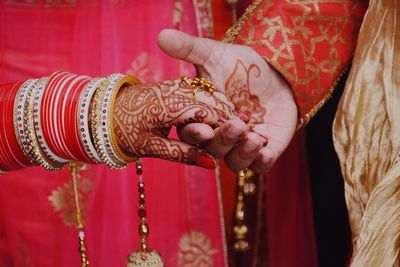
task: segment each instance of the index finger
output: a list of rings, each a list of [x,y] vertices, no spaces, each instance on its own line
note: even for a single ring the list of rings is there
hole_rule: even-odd
[[[178,126],[189,123],[206,123],[215,128],[222,125],[227,121],[233,118],[237,118],[239,117],[233,106],[221,93],[215,92],[209,92],[195,86],[189,85],[185,82],[181,81],[178,87],[174,93],[176,93],[178,98],[179,96],[186,98],[182,103],[187,105],[182,104],[177,116],[174,119],[172,123]]]

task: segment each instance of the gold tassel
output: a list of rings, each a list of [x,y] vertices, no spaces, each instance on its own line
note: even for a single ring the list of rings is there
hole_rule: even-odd
[[[165,267],[160,254],[155,251],[149,248],[147,242],[149,233],[149,229],[147,221],[147,214],[145,204],[145,191],[143,179],[142,175],[143,173],[142,167],[140,159],[136,163],[136,174],[138,175],[139,179],[138,185],[139,201],[138,209],[139,223],[140,249],[131,253],[128,258],[127,267],[139,267],[143,266],[150,267]]]

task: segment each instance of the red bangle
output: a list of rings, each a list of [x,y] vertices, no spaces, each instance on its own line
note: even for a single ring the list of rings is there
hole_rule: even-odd
[[[8,84],[0,86],[0,122],[1,126],[0,131],[0,169],[4,171],[9,170],[17,169],[33,165],[29,159],[24,153],[19,143],[15,134],[14,125],[14,119],[18,118],[14,112],[14,106],[16,101],[17,103],[16,97],[19,90],[24,82],[17,82],[19,83]]]
[[[74,75],[69,73],[63,72],[58,73],[59,78],[56,83],[53,84],[53,86],[46,87],[46,91],[44,93],[45,105],[47,105],[47,109],[42,110],[43,113],[40,115],[44,118],[47,118],[45,126],[43,129],[44,131],[44,135],[48,138],[49,142],[48,143],[50,148],[55,154],[61,158],[68,159],[72,159],[71,155],[66,155],[65,150],[65,146],[62,134],[62,112],[61,110],[62,106],[62,102],[65,95],[65,91],[70,85],[74,79]]]
[[[53,141],[58,145],[59,149],[58,154],[65,158],[78,160],[76,155],[74,155],[74,151],[77,146],[79,146],[79,143],[70,143],[73,141],[68,139],[70,138],[69,134],[71,128],[75,129],[74,123],[74,119],[68,111],[72,103],[68,102],[70,95],[71,91],[75,90],[83,80],[82,78],[76,75],[72,75],[65,84],[65,85],[58,89],[59,91],[57,95],[58,102],[56,104],[57,108],[54,117],[58,123],[55,126],[56,135],[57,139]]]
[[[81,161],[84,161],[90,163],[94,163],[87,156],[83,146],[81,145],[80,138],[78,133],[79,129],[78,122],[78,110],[79,98],[81,93],[85,88],[90,81],[90,78],[84,78],[77,82],[73,87],[66,99],[67,102],[65,112],[63,112],[64,116],[63,121],[63,129],[66,129],[65,134],[65,138],[67,147],[74,159]]]
[[[56,73],[50,76],[46,84],[41,84],[38,88],[37,93],[34,100],[34,118],[35,132],[41,148],[48,158],[56,163],[63,164],[69,161],[55,154],[54,142],[52,142],[53,138],[52,137],[56,134],[53,128],[54,122],[50,117],[55,110],[53,106],[58,100],[52,97],[52,91],[48,88],[52,89],[56,84],[58,89],[58,83],[67,75],[62,75],[62,73]]]
[[[79,97],[86,85],[90,82],[90,78],[86,76],[80,76],[65,72],[57,72],[51,76],[42,96],[40,117],[42,124],[43,137],[49,149],[54,155],[48,154],[49,157],[58,157],[57,161],[60,162],[67,159],[71,159],[88,162],[93,162],[87,156],[83,147],[80,142],[78,131],[78,125],[77,118]]]

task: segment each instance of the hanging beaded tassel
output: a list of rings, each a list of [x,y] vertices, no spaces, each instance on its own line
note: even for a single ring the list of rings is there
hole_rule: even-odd
[[[248,241],[246,240],[248,232],[248,228],[245,221],[245,206],[244,199],[246,195],[250,195],[255,193],[255,184],[251,181],[252,173],[246,170],[240,170],[238,173],[237,198],[236,208],[235,213],[235,224],[233,229],[234,233],[234,247],[235,251],[242,252],[247,251],[250,247]]]
[[[136,163],[136,174],[138,175],[139,179],[138,185],[139,201],[138,209],[139,223],[140,249],[139,251],[135,251],[130,254],[128,258],[127,267],[138,267],[142,266],[151,267],[163,267],[164,264],[160,255],[156,251],[149,248],[147,242],[148,241],[149,229],[147,221],[147,217],[145,203],[145,192],[143,178],[143,172],[141,162],[139,158]]]
[[[79,246],[79,250],[81,261],[81,267],[89,267],[90,265],[86,255],[87,250],[85,240],[85,236],[82,217],[79,203],[78,186],[76,167],[76,163],[71,161],[69,164],[71,174],[73,181],[73,185],[75,201],[76,225],[78,230]]]

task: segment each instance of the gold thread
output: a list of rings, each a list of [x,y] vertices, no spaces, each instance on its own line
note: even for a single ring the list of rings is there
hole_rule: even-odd
[[[76,167],[76,163],[72,161],[70,161],[69,164],[70,171],[73,181],[73,185],[74,197],[76,212],[76,220],[78,229],[81,229],[83,226],[82,220],[81,211],[79,203],[78,188],[77,180]]]
[[[80,254],[81,262],[81,267],[88,267],[90,266],[89,261],[88,262],[86,251],[87,253],[87,246],[86,246],[84,230],[83,223],[80,206],[79,203],[79,196],[78,187],[77,174],[76,163],[72,161],[69,162],[69,167],[73,182],[73,187],[75,203],[75,210],[76,224],[78,231],[79,247],[78,249]]]
[[[318,102],[309,112],[304,115],[304,117],[300,118],[297,126],[297,130],[298,130],[307,125],[308,123],[316,114],[323,106],[332,96],[333,92],[337,86],[340,81],[342,80],[343,76],[350,68],[351,64],[349,62],[345,67],[343,71],[341,72],[336,80],[330,88],[327,93],[323,98],[323,99]]]
[[[247,7],[245,12],[244,13],[234,25],[226,32],[222,41],[222,42],[229,43],[233,43],[238,33],[241,29],[244,24],[249,18],[258,5],[263,1],[261,0],[255,0],[254,2]]]

